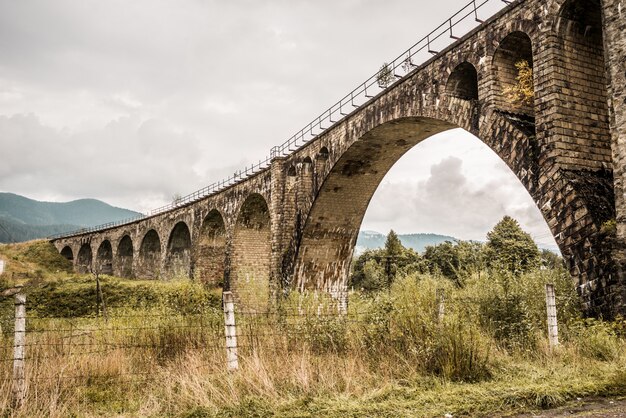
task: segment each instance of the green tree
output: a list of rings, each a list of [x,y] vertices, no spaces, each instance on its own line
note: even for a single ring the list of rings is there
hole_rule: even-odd
[[[387,280],[387,285],[390,286],[395,278],[398,270],[398,266],[404,254],[405,249],[397,235],[392,229],[387,236],[384,249],[384,256],[385,258],[384,263],[385,273]]]
[[[563,269],[565,266],[563,258],[557,254],[544,248],[541,252],[541,266],[546,269],[551,270]]]
[[[421,273],[425,272],[424,264],[420,255],[412,249],[405,248],[402,244],[397,234],[392,229],[387,236],[384,248],[368,250],[363,253],[353,261],[352,274],[350,278],[349,285],[355,288],[367,291],[377,291],[389,288],[398,276],[416,272]]]
[[[501,268],[509,271],[517,275],[538,268],[540,261],[540,253],[537,246],[529,234],[523,231],[516,220],[506,215],[487,235],[487,242],[485,248],[488,265],[493,268]]]
[[[478,242],[460,240],[453,243],[449,241],[433,246],[426,247],[424,258],[432,274],[440,274],[454,282],[459,287],[463,287],[466,279],[474,274],[479,274],[485,268],[484,255],[484,245]]]

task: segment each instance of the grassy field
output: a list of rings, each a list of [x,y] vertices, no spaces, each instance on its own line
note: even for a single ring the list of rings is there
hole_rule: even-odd
[[[237,312],[240,370],[227,372],[219,291],[186,280],[144,281],[102,277],[102,287],[107,307],[107,319],[97,313],[94,278],[71,274],[63,260],[42,241],[14,246],[0,246],[0,257],[8,261],[9,274],[3,276],[5,289],[17,281],[28,284],[27,371],[28,394],[24,405],[16,410],[11,403],[11,361],[1,362],[0,407],[3,416],[89,417],[94,416],[258,417],[271,416],[296,417],[376,417],[493,416],[555,407],[580,397],[626,395],[626,328],[624,321],[606,322],[578,318],[578,301],[565,271],[546,270],[515,276],[491,272],[471,277],[462,289],[439,277],[418,274],[397,279],[391,290],[374,294],[351,293],[348,314],[338,316],[335,302],[315,294],[289,296],[275,313]],[[556,284],[561,346],[551,350],[546,339],[544,283]],[[3,322],[0,358],[10,360],[12,345],[11,316],[12,298],[0,301]],[[445,316],[439,318],[438,294],[445,294]],[[12,272],[22,273],[37,272],[36,277],[11,276]]]

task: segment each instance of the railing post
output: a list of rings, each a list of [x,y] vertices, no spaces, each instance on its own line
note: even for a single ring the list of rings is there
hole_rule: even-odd
[[[231,291],[225,291],[223,294],[223,304],[225,324],[226,349],[227,353],[227,369],[230,371],[238,370],[237,336],[234,309],[234,299]]]
[[[549,344],[551,348],[557,347],[559,343],[558,338],[558,331],[557,316],[555,296],[554,285],[552,284],[546,284],[546,298],[547,318],[548,330]]]
[[[14,339],[13,368],[13,401],[16,408],[22,407],[26,395],[25,364],[26,322],[26,296],[21,291],[15,294],[15,316]]]

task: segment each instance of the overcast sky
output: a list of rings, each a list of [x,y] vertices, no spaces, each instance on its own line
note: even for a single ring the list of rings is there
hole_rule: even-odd
[[[92,196],[118,206],[143,212],[169,202],[174,194],[187,194],[266,156],[272,146],[284,141],[321,112],[464,5],[466,0],[413,1],[347,0],[321,1],[285,0],[54,0],[0,0],[0,190],[21,194],[38,200],[63,201]],[[378,189],[364,220],[363,230],[443,233],[466,239],[484,239],[486,232],[505,214],[513,215],[541,244],[555,245],[544,221],[523,187],[501,161],[477,139],[459,129],[433,137],[419,145],[397,163]],[[503,5],[502,1],[494,0],[486,6],[484,19]]]

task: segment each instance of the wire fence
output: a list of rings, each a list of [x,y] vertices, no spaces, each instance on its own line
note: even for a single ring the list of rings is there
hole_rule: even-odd
[[[260,352],[270,353],[274,357],[305,350],[314,350],[339,354],[345,349],[345,341],[352,335],[366,336],[382,324],[401,331],[420,310],[408,304],[377,310],[360,306],[347,307],[347,288],[342,297],[318,296],[273,310],[236,309],[236,303],[231,292],[224,292],[222,307],[205,307],[196,313],[138,311],[75,317],[39,316],[28,311],[25,292],[15,293],[15,314],[0,318],[0,387],[12,387],[13,404],[18,407],[24,403],[29,393],[38,393],[53,384],[58,388],[87,386],[105,383],[114,385],[120,382],[142,382],[164,377],[157,372],[164,364],[180,362],[192,353],[200,359],[192,364],[181,364],[181,368],[204,369],[202,373],[226,373],[238,370],[240,358],[251,358]],[[435,322],[442,323],[450,312],[465,312],[477,317],[485,302],[481,299],[453,297],[447,299],[443,291],[438,291],[427,309]],[[558,329],[556,321],[556,299],[552,285],[546,285],[546,317],[550,347],[558,345]],[[507,326],[504,319],[500,325],[496,317],[490,325]]]
[[[478,25],[484,23],[482,13],[488,9],[499,10],[513,2],[508,0],[472,0],[452,16],[395,58],[385,63],[383,67],[320,114],[280,145],[272,147],[268,156],[237,171],[227,178],[220,180],[140,216],[48,236],[49,240],[90,233],[136,222],[198,201],[239,183],[268,169],[275,158],[287,156],[296,152],[359,109],[373,98],[389,89],[396,81],[400,81],[419,68],[451,43],[459,40],[461,35],[469,32]]]

